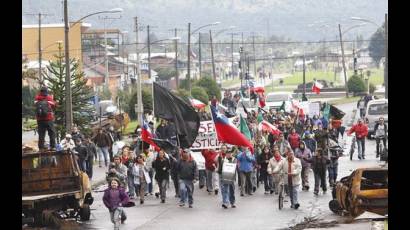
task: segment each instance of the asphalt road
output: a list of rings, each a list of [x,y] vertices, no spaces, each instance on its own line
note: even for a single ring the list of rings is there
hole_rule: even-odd
[[[335,220],[343,224],[348,218],[333,214],[328,208],[328,204],[331,199],[330,188],[326,194],[319,193],[318,198],[313,195],[314,180],[312,171],[309,177],[311,190],[307,192],[299,190],[299,202],[301,206],[298,210],[291,209],[289,197],[285,197],[284,209],[278,210],[278,195],[265,195],[261,184],[253,196],[239,197],[239,190],[236,185],[236,209],[230,208],[226,210],[221,207],[221,195],[208,195],[204,187],[201,191],[196,183],[194,194],[194,207],[190,209],[186,207],[182,208],[177,205],[179,200],[174,197],[175,193],[171,181],[166,203],[162,204],[155,196],[146,196],[145,204],[141,205],[137,199],[135,207],[125,208],[128,218],[120,229],[128,230],[141,229],[164,229],[169,230],[176,229],[181,230],[222,229],[226,230],[233,229],[237,230],[262,229],[286,229],[303,221],[305,217],[314,217],[329,221]],[[110,221],[109,213],[102,203],[103,191],[107,185],[102,185],[93,191],[94,200],[90,222],[78,223],[76,227],[71,225],[68,229],[112,229],[113,225]],[[352,162],[347,155],[339,158],[339,172],[338,179],[348,175],[356,168],[378,166],[382,164],[375,158],[375,140],[366,140],[366,160],[357,160],[357,151]],[[352,112],[355,107],[355,103],[351,103],[337,106],[346,113],[343,124],[347,124],[355,117]],[[347,224],[346,228],[357,230],[362,229],[369,229],[370,222]],[[346,155],[352,139],[345,135],[342,141],[346,140]]]
[[[135,207],[126,208],[128,219],[121,229],[176,229],[180,230],[205,229],[285,229],[298,223],[304,220],[305,217],[316,217],[323,218],[328,221],[333,220],[344,221],[344,218],[333,214],[328,207],[328,203],[331,199],[330,189],[325,195],[320,193],[318,197],[314,197],[312,189],[307,192],[299,190],[299,201],[301,206],[298,210],[290,209],[290,202],[288,197],[283,210],[278,209],[277,196],[264,194],[263,186],[262,184],[253,196],[240,197],[237,186],[236,189],[237,209],[230,208],[226,210],[221,208],[221,195],[208,195],[205,189],[200,190],[196,183],[194,194],[194,208],[190,209],[186,207],[182,208],[177,205],[178,201],[174,196],[173,186],[171,185],[167,195],[169,195],[165,204],[161,204],[159,199],[154,196],[147,196],[144,205],[140,205],[137,199]],[[109,214],[102,202],[102,190],[106,188],[106,185],[100,187],[94,193],[95,201],[92,207],[92,216],[90,221],[81,224],[81,229],[111,229],[113,226],[110,220]],[[357,160],[357,152],[352,162],[347,156],[341,157],[339,161],[339,179],[350,174],[355,169],[361,167],[369,167],[381,165],[375,157],[375,142],[372,140],[366,142],[366,160]],[[346,121],[353,117],[351,112],[355,105],[353,103],[339,106],[339,108],[346,112]],[[349,147],[351,138],[345,135],[347,151]],[[313,172],[310,176],[311,189],[314,185]]]

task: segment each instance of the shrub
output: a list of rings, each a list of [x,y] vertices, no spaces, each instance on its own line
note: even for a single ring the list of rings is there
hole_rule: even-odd
[[[208,103],[209,99],[209,97],[205,89],[201,87],[193,87],[191,93],[193,98],[194,98],[201,101],[202,102],[206,104]]]
[[[353,75],[348,81],[348,88],[349,92],[353,92],[355,96],[357,93],[361,93],[366,91],[366,87],[364,82],[359,76],[355,75]]]

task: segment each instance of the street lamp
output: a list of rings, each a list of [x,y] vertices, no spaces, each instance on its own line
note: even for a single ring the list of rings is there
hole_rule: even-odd
[[[138,67],[138,73],[137,89],[138,93],[137,100],[137,115],[139,124],[142,124],[143,103],[142,102],[142,93],[141,70],[140,65],[141,65],[139,57],[139,52],[146,48],[151,46],[151,44],[154,44],[163,41],[173,40],[174,41],[180,40],[180,37],[171,37],[171,38],[159,40],[152,42],[150,42],[145,46],[137,51],[136,56],[136,64]],[[148,49],[149,52],[148,57],[148,63],[149,79],[151,79],[150,54],[150,49]],[[135,43],[138,44],[138,41]]]
[[[385,14],[385,23],[384,27],[385,33],[385,60],[384,77],[385,93],[385,97],[387,100],[388,96],[388,26],[387,28],[388,21],[387,14]],[[352,17],[349,19],[354,20],[361,21],[370,23],[374,25],[378,28],[381,26],[371,20],[358,17]]]
[[[191,53],[190,46],[190,41],[191,35],[203,28],[206,27],[220,24],[220,22],[215,22],[213,23],[201,26],[196,29],[192,32],[191,31],[191,23],[188,23],[188,49],[187,66],[187,73],[188,87],[190,95],[191,95],[191,88],[190,66],[190,57]]]
[[[65,85],[66,103],[65,107],[66,125],[66,130],[68,133],[71,129],[73,121],[72,104],[71,81],[70,65],[69,52],[69,28],[70,28],[68,20],[68,11],[67,0],[64,0],[64,21],[65,25],[64,29],[65,43],[65,58],[66,68]],[[124,11],[120,8],[114,8],[114,9],[103,11],[96,12],[85,16],[76,21],[72,26],[73,26],[80,22],[84,19],[91,16],[98,14],[107,13],[115,13]]]
[[[341,26],[339,23],[339,32],[340,42],[342,54],[342,62],[344,74],[345,86],[346,94],[346,98],[348,98],[348,89],[347,78],[346,69],[344,53],[343,43],[342,39],[342,35],[346,33],[348,31],[354,28],[365,25],[363,24],[355,25],[350,27],[347,29],[342,33]]]

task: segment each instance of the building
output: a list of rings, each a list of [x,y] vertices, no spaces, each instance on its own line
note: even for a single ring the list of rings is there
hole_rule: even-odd
[[[61,45],[63,53],[65,45],[64,42],[65,35],[64,24],[42,24],[40,31],[38,24],[34,25],[22,25],[22,53],[25,63],[23,68],[37,71],[37,76],[38,78],[39,58],[39,31],[41,34],[41,49],[42,58],[41,65],[43,74],[47,72],[47,66],[49,66],[50,61],[55,61],[56,59],[55,55],[59,54],[59,45]],[[79,23],[75,24],[71,23],[72,26],[69,33],[70,57],[79,61],[80,69],[82,68],[82,53],[81,34],[87,30],[91,25],[87,23]],[[23,85],[35,86],[35,80],[31,81],[23,81]]]

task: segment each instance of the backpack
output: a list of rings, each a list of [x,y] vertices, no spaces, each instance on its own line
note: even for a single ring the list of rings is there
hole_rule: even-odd
[[[48,114],[50,111],[48,103],[49,102],[45,99],[42,100],[37,102],[36,105],[36,113],[37,117],[42,118],[46,118]]]

